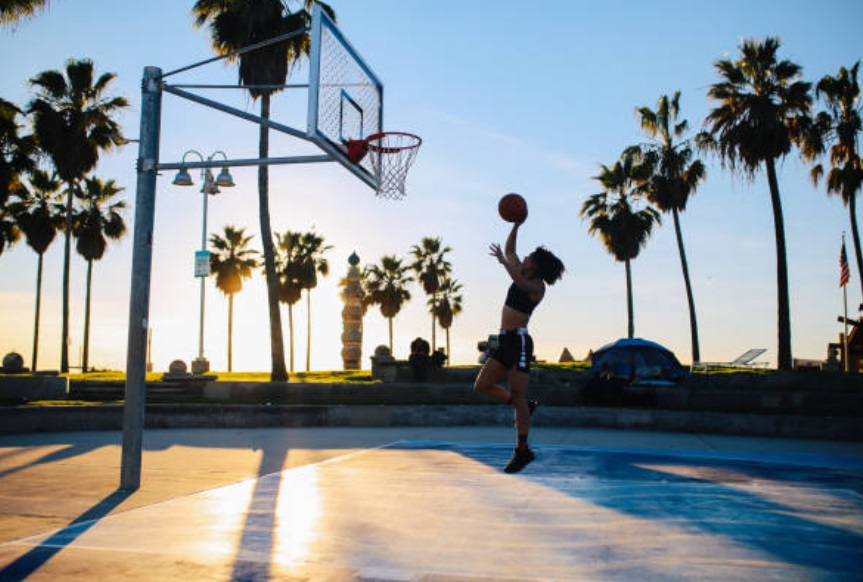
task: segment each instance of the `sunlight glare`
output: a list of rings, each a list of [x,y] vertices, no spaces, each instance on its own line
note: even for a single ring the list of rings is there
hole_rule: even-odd
[[[319,474],[315,465],[284,472],[276,507],[276,530],[272,561],[285,566],[292,566],[302,562],[309,554],[312,543],[319,537],[319,523],[322,513],[322,498],[319,486]]]

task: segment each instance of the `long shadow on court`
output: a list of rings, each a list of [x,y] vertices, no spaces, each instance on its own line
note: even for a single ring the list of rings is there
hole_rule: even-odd
[[[23,464],[18,465],[7,469],[0,470],[0,479],[5,477],[31,468],[56,462],[64,461],[75,457],[89,453],[105,445],[93,443],[74,443],[50,452],[40,457]],[[9,462],[14,455],[9,455],[4,458],[4,462]],[[21,454],[26,453],[22,449]]]
[[[686,530],[723,536],[738,544],[769,553],[785,563],[852,577],[857,576],[863,568],[863,535],[806,518],[802,513],[863,516],[863,470],[712,457],[681,456],[643,452],[602,451],[555,447],[539,447],[537,461],[522,473],[513,477],[527,479],[536,484],[554,489],[573,497],[642,519],[669,523]],[[506,463],[511,452],[510,447],[453,443],[438,445],[404,442],[394,448],[427,448],[452,451],[498,469]],[[787,488],[789,494],[816,493],[820,507],[806,507],[798,496],[785,502],[781,488]],[[771,488],[779,502],[768,499],[766,495]]]
[[[278,515],[277,506],[282,480],[281,476],[288,454],[289,448],[286,442],[264,447],[255,485],[245,516],[242,532],[230,580],[269,580],[272,563],[272,555],[275,542],[274,537],[278,518],[291,517]]]
[[[134,492],[118,489],[75,519],[67,526],[53,534],[37,546],[0,570],[0,580],[24,580],[37,570],[54,556],[72,543],[81,535],[92,527],[130,496]]]

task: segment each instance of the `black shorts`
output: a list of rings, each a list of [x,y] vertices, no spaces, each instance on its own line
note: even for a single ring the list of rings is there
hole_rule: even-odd
[[[508,371],[513,368],[519,371],[524,372],[530,372],[530,364],[533,358],[533,341],[530,335],[524,330],[513,330],[500,333],[498,336],[498,345],[489,350],[489,356],[504,365]]]

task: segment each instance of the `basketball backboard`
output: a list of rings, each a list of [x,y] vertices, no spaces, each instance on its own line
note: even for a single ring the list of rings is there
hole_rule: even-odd
[[[308,138],[371,187],[377,189],[379,155],[368,155],[358,163],[352,163],[347,157],[346,141],[363,139],[383,131],[383,86],[381,82],[319,5],[315,5],[312,14],[308,117]]]

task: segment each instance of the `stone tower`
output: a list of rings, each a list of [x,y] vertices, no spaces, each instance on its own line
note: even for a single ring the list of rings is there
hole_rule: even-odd
[[[360,270],[358,266],[360,259],[354,251],[348,259],[349,267],[345,282],[343,298],[345,304],[342,313],[343,325],[342,342],[343,346],[342,350],[343,370],[361,370],[362,348],[362,319],[363,315],[362,300],[365,294],[362,286]]]

